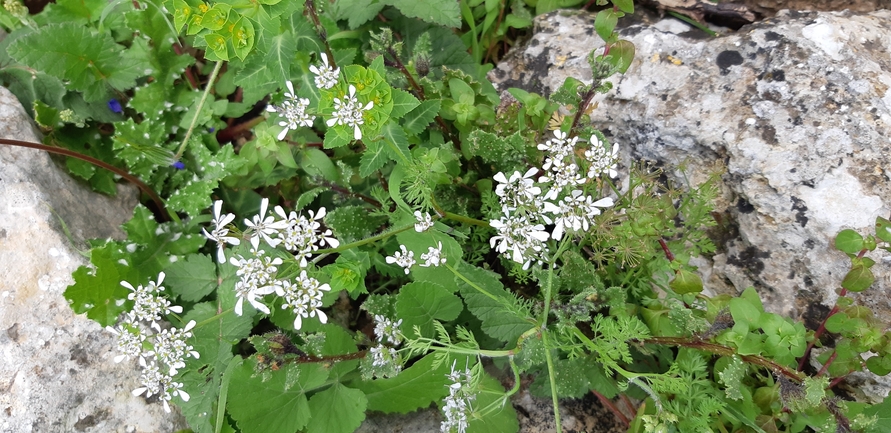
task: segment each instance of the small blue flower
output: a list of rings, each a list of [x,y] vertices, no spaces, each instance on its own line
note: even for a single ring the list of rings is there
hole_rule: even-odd
[[[215,132],[215,128],[214,127],[210,127],[208,130],[209,133],[211,133]]]
[[[118,100],[113,98],[114,99],[110,99],[107,103],[108,108],[113,112],[119,114],[123,112],[122,106]]]
[[[181,161],[176,161],[174,162],[170,165],[178,170],[182,170],[185,168],[185,164]]]

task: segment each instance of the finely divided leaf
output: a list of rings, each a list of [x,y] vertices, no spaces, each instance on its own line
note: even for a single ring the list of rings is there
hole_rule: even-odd
[[[149,68],[148,64],[142,61],[122,62],[123,47],[115,43],[111,36],[106,34],[99,34],[85,26],[73,23],[47,25],[14,41],[8,48],[8,53],[19,62],[67,81],[72,88],[83,92],[85,100],[89,102],[101,99],[106,95],[106,84],[118,90],[126,90],[136,85],[135,80]]]
[[[437,401],[447,395],[449,382],[446,377],[449,371],[448,363],[441,363],[437,368],[433,368],[435,355],[431,354],[426,356],[393,378],[369,381],[360,383],[358,388],[364,392],[368,400],[367,410],[380,411],[386,413],[406,413],[429,406],[431,402]]]

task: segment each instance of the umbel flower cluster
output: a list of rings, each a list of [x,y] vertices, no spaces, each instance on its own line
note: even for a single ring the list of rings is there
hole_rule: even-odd
[[[590,137],[588,149],[584,153],[584,158],[580,158],[576,152],[579,137],[567,138],[567,133],[557,130],[552,138],[536,147],[546,153],[541,170],[534,167],[523,173],[516,171],[508,177],[502,171],[493,176],[497,184],[495,192],[499,199],[502,214],[499,219],[491,220],[490,224],[498,233],[490,239],[491,246],[514,261],[523,264],[523,269],[528,269],[533,262],[540,263],[547,261],[548,249],[546,242],[551,239],[560,241],[566,234],[578,234],[587,231],[594,223],[594,218],[601,213],[601,209],[614,205],[612,198],[608,197],[596,200],[586,192],[594,179],[603,174],[613,177],[617,176],[618,144],[613,144],[609,150],[595,134]],[[546,225],[554,225],[550,232],[546,231]]]
[[[377,344],[369,349],[370,357],[363,365],[365,372],[365,377],[370,377],[387,378],[396,376],[402,370],[402,361],[396,348],[402,343],[402,337],[399,328],[402,323],[402,319],[396,320],[391,319],[383,315],[375,314],[374,319],[376,324],[374,329],[374,333],[377,339]]]
[[[317,212],[309,211],[307,217],[292,210],[289,214],[280,206],[274,207],[275,215],[268,214],[268,198],[261,200],[260,212],[244,222],[251,247],[248,257],[238,254],[228,259],[228,263],[237,268],[236,274],[239,278],[235,285],[236,301],[234,311],[238,316],[243,315],[245,301],[261,312],[269,314],[270,310],[263,302],[263,297],[274,293],[285,300],[281,308],[290,310],[295,314],[294,329],[301,329],[303,319],[316,317],[323,323],[327,323],[327,315],[321,310],[323,293],[331,290],[329,284],[321,284],[317,279],[310,277],[305,269],[292,280],[277,277],[278,267],[284,263],[281,257],[271,257],[260,245],[264,244],[273,249],[282,246],[292,254],[301,267],[306,268],[313,253],[323,247],[337,248],[340,242],[332,237],[331,230],[321,230],[321,221],[327,211],[321,207]],[[241,239],[229,235],[228,225],[236,219],[233,214],[221,214],[223,201],[215,201],[214,206],[213,230],[202,229],[205,237],[217,243],[217,258],[220,263],[226,263],[225,245],[240,245]]]
[[[134,288],[130,283],[122,280],[121,285],[131,291],[127,298],[135,303],[132,310],[124,314],[116,326],[106,329],[118,336],[117,347],[118,354],[113,360],[118,363],[136,357],[142,370],[140,377],[141,386],[133,391],[133,395],[143,395],[148,398],[157,395],[162,402],[166,411],[170,412],[169,402],[174,396],[178,396],[184,401],[189,401],[190,395],[181,389],[183,384],[175,380],[178,371],[185,367],[185,358],[189,356],[197,359],[199,355],[186,341],[193,336],[191,331],[196,325],[195,321],[191,321],[183,328],[162,329],[161,324],[162,316],[182,312],[182,307],[172,305],[168,299],[162,296],[165,289],[162,285],[165,274],[161,271],[156,282],[151,281],[145,286],[140,285]]]
[[[451,366],[451,370],[447,377],[452,382],[449,386],[449,395],[444,398],[442,410],[445,418],[441,424],[441,433],[448,433],[455,432],[460,433],[464,433],[468,425],[468,418],[467,414],[472,412],[472,403],[476,395],[471,386],[472,380],[472,373],[470,369],[466,367],[463,371],[455,369],[457,361],[456,359]]]
[[[350,83],[348,87],[348,93],[333,99],[334,111],[326,122],[327,126],[346,126],[353,129],[353,136],[357,141],[363,137],[359,126],[364,124],[364,113],[374,107],[373,100],[365,103],[360,102],[356,95],[356,87]],[[267,111],[277,113],[282,119],[278,124],[284,128],[277,137],[278,140],[283,140],[289,131],[296,130],[300,127],[311,127],[316,116],[306,113],[310,103],[309,99],[297,97],[292,81],[286,81],[288,92],[284,93],[285,99],[280,106],[271,105],[267,107]],[[340,69],[331,67],[326,53],[320,53],[321,65],[311,65],[310,70],[314,75],[314,84],[318,90],[328,90],[336,86],[339,82]]]

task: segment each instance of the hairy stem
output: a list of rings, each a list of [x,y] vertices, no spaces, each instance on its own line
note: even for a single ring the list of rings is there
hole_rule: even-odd
[[[182,156],[189,139],[192,134],[203,107],[221,69],[223,65],[223,61],[218,61],[215,66],[207,83],[205,89],[199,102],[191,122],[181,143],[174,157],[174,160],[179,160]]]

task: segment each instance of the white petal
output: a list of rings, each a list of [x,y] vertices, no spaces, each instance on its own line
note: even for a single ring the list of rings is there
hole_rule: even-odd
[[[190,395],[184,391],[182,390],[177,390],[178,394],[183,401],[188,402],[190,399]]]
[[[315,310],[315,313],[317,313],[319,321],[323,324],[326,324],[328,319],[326,314],[321,310],[317,310],[319,309]]]
[[[284,140],[284,139],[287,134],[289,130],[288,128],[284,128],[277,136],[277,140],[281,141]]]
[[[243,297],[239,297],[236,304],[234,308],[234,311],[236,315],[241,316],[243,315],[243,303],[244,299]]]

